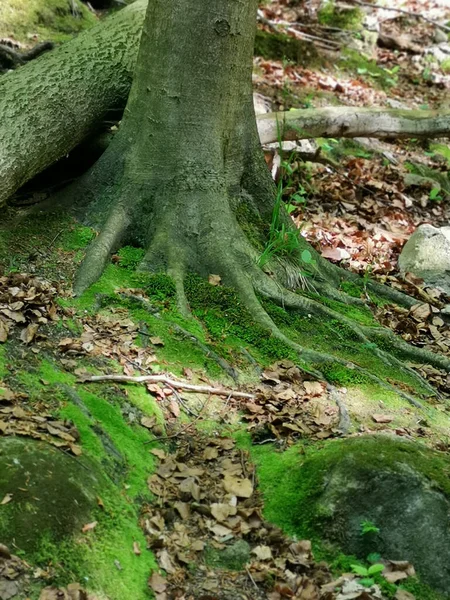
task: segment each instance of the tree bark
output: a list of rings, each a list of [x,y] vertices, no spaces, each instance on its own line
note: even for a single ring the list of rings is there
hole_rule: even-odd
[[[71,41],[0,79],[0,206],[26,182],[64,156],[92,132],[110,111],[116,109],[123,110],[129,93],[147,1],[139,0],[102,23]],[[384,109],[362,109],[338,107],[332,108],[291,111],[281,116],[285,139],[299,139],[303,137],[352,137],[365,136],[393,138],[398,137],[429,137],[450,134],[450,112],[437,113],[428,111],[403,111]],[[258,128],[262,142],[276,141],[278,136],[275,116],[271,114],[258,117]],[[207,108],[203,120],[207,122]],[[174,49],[179,46],[174,40]]]

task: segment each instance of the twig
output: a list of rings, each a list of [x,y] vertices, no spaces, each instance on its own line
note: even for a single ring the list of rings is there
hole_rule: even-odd
[[[211,396],[209,394],[199,411],[199,412],[195,419],[189,423],[183,428],[179,430],[173,434],[166,436],[158,437],[147,441],[143,443],[146,444],[153,443],[157,441],[161,441],[175,438],[185,433],[195,425],[195,424],[200,418],[203,412],[210,400]]]
[[[101,375],[99,376],[83,376],[79,378],[79,383],[110,381],[121,383],[145,383],[149,382],[156,383],[162,383],[175,388],[200,393],[204,393],[222,396],[229,396],[239,398],[254,399],[255,395],[253,394],[209,386],[204,386],[192,384],[171,379],[166,375],[145,375],[136,377],[124,375]]]
[[[259,589],[256,583],[249,570],[247,566],[246,567],[246,571],[249,578],[253,584],[254,586],[257,590]]]
[[[426,17],[422,14],[409,11],[405,9],[398,8],[365,2],[358,0],[348,0],[358,5],[372,8],[396,12],[408,15],[416,18],[421,19],[445,31],[450,32],[450,27],[446,26]]]

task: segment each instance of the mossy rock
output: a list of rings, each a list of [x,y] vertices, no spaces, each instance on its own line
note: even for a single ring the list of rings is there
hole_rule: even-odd
[[[50,540],[56,543],[80,530],[83,525],[89,522],[92,510],[97,506],[97,497],[102,481],[102,476],[92,463],[68,455],[46,443],[28,439],[6,437],[0,439],[0,501],[7,497],[12,499],[0,507],[0,541],[13,548],[32,553],[39,550],[43,539]]]
[[[412,563],[423,581],[441,593],[450,596],[450,459],[444,454],[432,451],[421,444],[402,440],[386,435],[377,435],[326,443],[322,449],[307,450],[306,459],[292,449],[283,455],[257,451],[256,458],[260,466],[259,478],[266,497],[266,516],[301,537],[309,537],[319,543],[330,542],[339,550],[364,559],[371,553],[379,553],[384,558],[394,560],[407,560]],[[371,522],[380,531],[362,534],[362,523]]]
[[[319,65],[323,62],[313,44],[279,33],[271,33],[260,30],[257,30],[254,51],[255,55],[264,57],[265,59],[278,60],[288,60],[303,66],[308,66]]]

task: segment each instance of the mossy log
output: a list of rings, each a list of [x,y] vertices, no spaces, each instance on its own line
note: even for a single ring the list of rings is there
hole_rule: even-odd
[[[139,0],[83,34],[15,71],[2,77],[0,84],[0,205],[25,183],[69,152],[94,131],[101,121],[114,109],[122,110],[128,98],[147,1]],[[334,108],[291,111],[278,118],[283,124],[285,139],[321,137],[358,136],[387,137],[428,137],[450,134],[450,111],[439,113],[424,111],[405,111],[377,109]],[[257,119],[262,142],[274,141],[277,137],[277,121],[273,114]]]

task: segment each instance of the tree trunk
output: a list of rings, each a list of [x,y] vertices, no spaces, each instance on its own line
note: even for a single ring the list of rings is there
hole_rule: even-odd
[[[139,0],[91,30],[14,72],[4,76],[0,80],[0,206],[22,185],[71,151],[76,145],[91,133],[112,109],[123,109],[129,93],[147,1]],[[429,111],[403,111],[375,109],[377,128],[373,127],[371,109],[331,108],[289,112],[282,116],[286,139],[321,136],[350,137],[370,135],[374,137],[425,137],[448,134],[450,130],[449,112],[437,114]],[[258,127],[263,142],[277,140],[277,126],[273,114],[258,118]]]
[[[362,300],[348,297],[337,289],[342,279],[356,279],[322,259],[301,237],[278,199],[260,147],[252,96],[252,63],[257,1],[211,0],[206,4],[193,0],[152,0],[147,9],[134,80],[120,130],[98,162],[69,192],[69,197],[93,200],[87,208],[87,219],[100,227],[100,233],[88,249],[75,281],[75,292],[79,294],[99,278],[113,251],[122,243],[139,243],[148,250],[140,268],[152,271],[164,271],[174,279],[180,314],[189,319],[190,312],[184,286],[187,274],[192,271],[201,276],[218,275],[224,284],[234,289],[236,301],[249,311],[256,325],[298,352],[300,365],[322,378],[319,365],[336,361],[347,368],[348,361],[300,346],[281,331],[263,307],[261,296],[304,315],[316,314],[324,319],[338,319],[351,329],[355,337],[388,365],[393,363],[410,372],[397,358],[384,352],[372,341],[386,335],[397,352],[450,370],[450,360],[411,347],[387,331],[361,325],[303,294],[302,273],[309,264],[314,264],[313,289],[345,302],[361,304]],[[278,250],[262,266],[261,251],[276,242]],[[378,378],[362,369],[365,376],[381,383]],[[396,292],[386,290],[384,294],[391,298]],[[408,304],[415,301],[398,295]],[[426,386],[418,374],[412,376]]]

